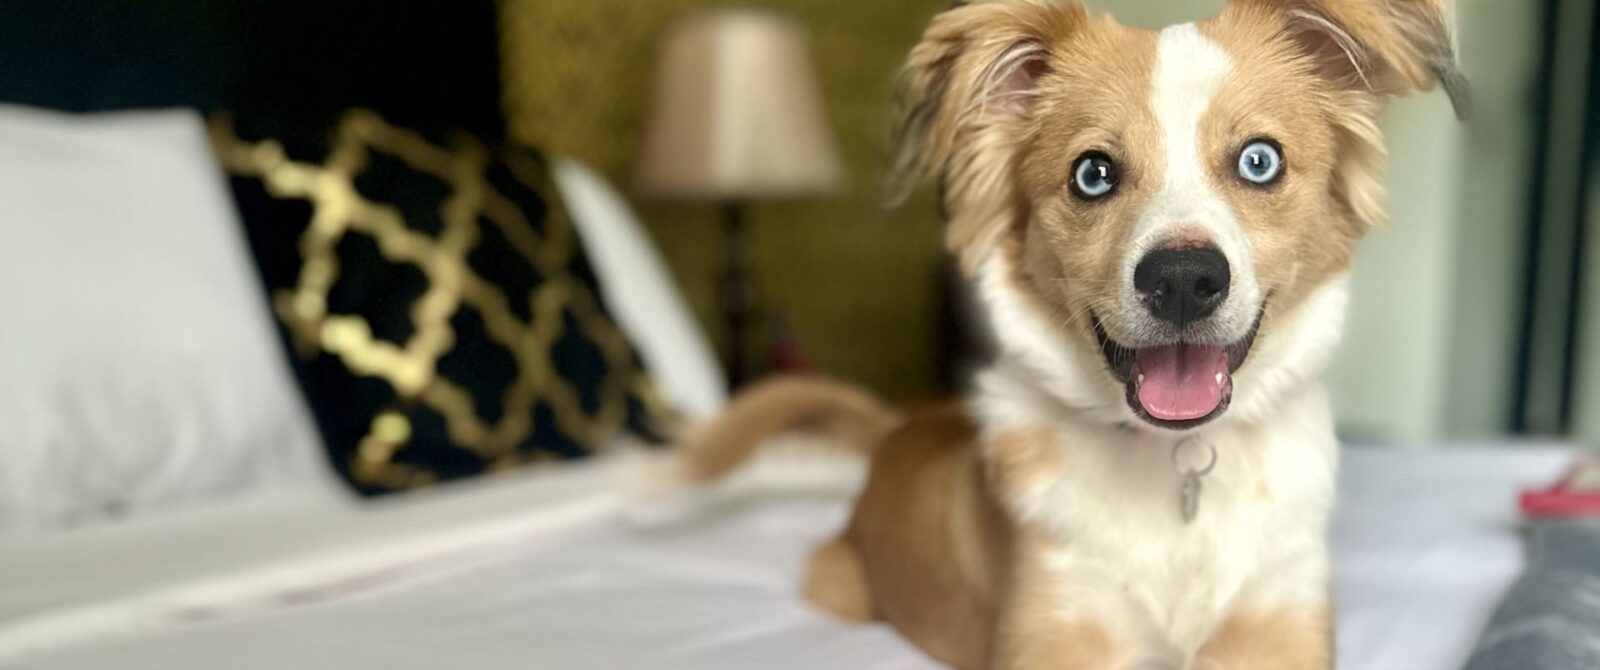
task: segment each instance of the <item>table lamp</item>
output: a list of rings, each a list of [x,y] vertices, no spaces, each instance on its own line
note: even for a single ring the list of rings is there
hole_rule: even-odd
[[[731,9],[697,15],[677,21],[665,32],[656,64],[654,97],[637,167],[637,188],[646,195],[719,204],[725,220],[725,256],[717,290],[728,333],[727,369],[731,389],[745,383],[750,375],[747,338],[755,302],[744,210],[751,203],[819,196],[840,190],[844,172],[823,109],[802,26],[792,18],[767,10]]]

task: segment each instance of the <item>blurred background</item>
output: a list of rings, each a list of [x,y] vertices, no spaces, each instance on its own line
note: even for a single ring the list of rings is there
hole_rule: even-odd
[[[1512,433],[1593,435],[1600,396],[1584,394],[1600,369],[1584,363],[1583,346],[1600,336],[1583,317],[1584,294],[1600,302],[1600,293],[1581,289],[1595,113],[1591,109],[1593,15],[1586,2],[1465,0],[1458,4],[1460,55],[1474,89],[1475,117],[1455,125],[1440,94],[1398,102],[1390,113],[1392,228],[1374,233],[1361,245],[1347,343],[1332,376],[1341,428],[1352,438],[1413,443],[1449,437],[1487,438]],[[876,197],[885,159],[886,114],[892,73],[927,18],[945,3],[909,0],[863,3],[821,0],[774,3],[798,17],[809,29],[826,109],[848,171],[847,185],[833,198],[765,205],[752,211],[758,283],[817,367],[905,398],[925,397],[950,388],[952,370],[942,367],[945,270],[934,204],[929,193],[896,212],[882,212]],[[514,137],[588,160],[624,184],[630,175],[649,99],[653,36],[674,17],[718,3],[676,0],[663,3],[543,1],[502,3],[506,35],[529,36],[508,48],[545,54],[505,60],[507,122]],[[715,211],[641,200],[640,211],[714,337],[721,337],[715,297],[718,229]],[[1222,2],[1100,0],[1088,3],[1131,24],[1154,27],[1209,16]]]
[[[1596,128],[1593,8],[1584,0],[1523,1],[1463,0],[1457,4],[1461,61],[1474,87],[1474,117],[1466,124],[1451,123],[1447,103],[1439,94],[1401,101],[1390,112],[1392,228],[1374,233],[1361,245],[1347,344],[1331,375],[1341,428],[1348,436],[1368,440],[1416,443],[1449,437],[1486,439],[1513,433],[1600,437],[1600,308],[1600,287],[1585,289],[1588,244]],[[931,194],[891,213],[878,208],[891,75],[926,19],[945,3],[916,0],[846,1],[770,2],[800,19],[809,31],[823,98],[848,174],[845,187],[834,197],[754,208],[757,283],[817,367],[907,399],[948,390],[954,371],[939,363],[949,344],[943,258]],[[516,138],[589,160],[622,184],[630,176],[649,99],[653,37],[675,17],[719,4],[692,0],[657,2],[510,1],[500,7],[506,37],[506,107],[510,132]],[[713,337],[720,338],[715,297],[719,217],[704,209],[640,200],[638,207]],[[1224,2],[1094,0],[1091,8],[1113,11],[1125,23],[1154,27],[1209,16]]]
[[[930,188],[893,212],[880,207],[893,79],[898,65],[942,0],[773,0],[755,3],[698,0],[514,0],[392,4],[367,0],[255,2],[180,0],[57,2],[14,0],[0,9],[0,102],[71,112],[183,107],[238,122],[241,138],[276,137],[296,155],[295,136],[325,139],[332,119],[356,106],[435,138],[456,131],[585,163],[623,196],[726,372],[745,378],[780,369],[814,370],[867,384],[897,401],[917,403],[959,391],[970,357],[961,295],[942,249],[939,212]],[[1591,0],[1460,0],[1460,56],[1474,87],[1474,117],[1454,124],[1441,94],[1399,101],[1388,116],[1394,225],[1361,242],[1348,338],[1332,374],[1341,431],[1352,440],[1407,444],[1526,435],[1600,440],[1600,273],[1585,263],[1600,236],[1587,234],[1600,212],[1594,169],[1600,143],[1594,4]],[[1090,6],[1151,27],[1210,15],[1223,0],[1093,0]],[[730,7],[760,6],[744,25],[710,25]],[[263,243],[251,233],[258,264]],[[28,224],[7,217],[6,230]]]

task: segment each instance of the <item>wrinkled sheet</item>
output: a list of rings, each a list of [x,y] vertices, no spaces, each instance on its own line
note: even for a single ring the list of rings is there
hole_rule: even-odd
[[[847,511],[852,474],[762,480],[759,473],[696,502],[641,509],[600,466],[475,485],[367,508],[328,493],[292,495],[143,529],[112,528],[34,546],[0,545],[0,668],[84,668],[237,669],[574,668],[594,669],[817,668],[916,669],[937,667],[885,627],[844,624],[809,610],[795,595],[808,547],[837,530]],[[1342,501],[1334,526],[1341,668],[1368,670],[1454,670],[1461,667],[1498,602],[1525,565],[1514,502],[1518,489],[1548,482],[1568,463],[1568,454],[1553,448],[1461,449],[1416,450],[1347,449],[1341,479]]]

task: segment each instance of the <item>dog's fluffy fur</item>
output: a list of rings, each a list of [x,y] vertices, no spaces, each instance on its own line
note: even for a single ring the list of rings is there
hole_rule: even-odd
[[[1443,85],[1461,109],[1465,99],[1441,0],[1235,0],[1217,18],[1154,32],[1125,28],[1070,1],[992,0],[968,2],[936,17],[904,69],[893,191],[898,195],[929,174],[941,177],[949,220],[948,240],[985,304],[1000,351],[967,404],[902,417],[857,392],[821,381],[785,380],[754,388],[691,437],[683,453],[692,473],[706,478],[724,472],[772,433],[809,424],[832,428],[871,453],[873,472],[846,531],[814,554],[805,592],[813,602],[844,617],[886,620],[932,656],[960,668],[1329,668],[1333,650],[1326,531],[1337,461],[1331,413],[1318,377],[1338,340],[1354,241],[1387,218],[1381,171],[1386,155],[1377,120],[1386,97]],[[1249,358],[1215,380],[1231,397],[1203,420],[1179,425],[1152,419],[1106,352],[1164,346],[1186,338],[1241,347]],[[1204,322],[1176,334],[1152,319],[1133,283],[1135,265],[1153,249],[1193,244],[1217,248],[1233,271],[1227,297]],[[1115,158],[1120,174],[1115,194],[1092,201],[1069,194],[1073,164],[1092,150]],[[1178,514],[1179,460],[1205,457],[1205,447],[1174,451],[1181,441],[1215,448],[1216,467],[1205,479],[1197,517],[1187,524]],[[1281,145],[1286,172],[1268,188],[1244,182],[1236,172],[1240,148],[1263,137]]]

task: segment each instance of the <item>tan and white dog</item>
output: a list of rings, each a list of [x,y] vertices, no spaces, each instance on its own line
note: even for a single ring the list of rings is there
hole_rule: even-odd
[[[1318,380],[1340,336],[1354,242],[1387,218],[1382,174],[1386,152],[1378,122],[1386,97],[1443,86],[1461,110],[1465,98],[1442,0],[1234,0],[1216,18],[1154,32],[1126,28],[1073,2],[992,0],[963,4],[936,17],[905,67],[894,189],[902,192],[932,173],[942,179],[952,249],[977,287],[1000,350],[966,404],[902,418],[860,392],[822,380],[777,380],[748,392],[690,438],[683,453],[694,474],[708,478],[729,470],[769,434],[810,425],[844,436],[873,455],[870,479],[842,536],[815,552],[805,592],[813,602],[844,617],[887,621],[931,656],[959,668],[1244,668],[1277,670],[1332,667],[1333,641],[1327,526],[1334,495],[1337,453],[1328,397]]]

